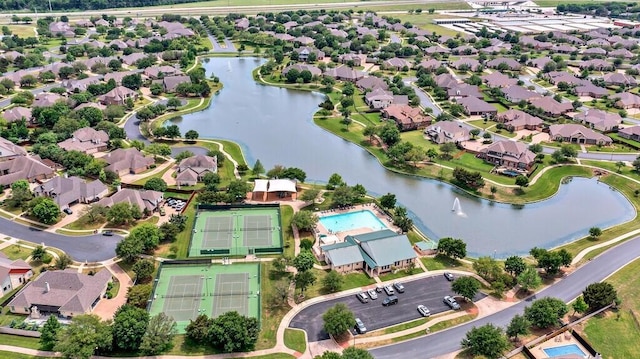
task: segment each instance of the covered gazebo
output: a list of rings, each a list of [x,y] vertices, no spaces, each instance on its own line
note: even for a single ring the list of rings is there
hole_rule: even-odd
[[[292,200],[296,200],[297,194],[296,181],[289,179],[256,179],[254,183],[254,187],[252,191],[252,200],[263,201],[276,201],[290,198]]]

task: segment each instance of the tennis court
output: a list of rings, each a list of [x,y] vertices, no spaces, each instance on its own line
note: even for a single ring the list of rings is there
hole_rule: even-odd
[[[154,283],[153,295],[149,302],[148,309],[150,316],[163,312],[169,316],[173,317],[177,324],[178,333],[184,333],[187,325],[200,314],[205,314],[213,318],[230,311],[236,311],[242,315],[260,319],[260,270],[259,263],[237,263],[229,265],[213,265],[209,262],[201,260],[191,264],[187,261],[163,262]]]
[[[282,235],[280,225],[280,211],[278,206],[241,206],[237,207],[202,205],[197,208],[189,251],[189,257],[216,256],[245,256],[249,254],[276,253],[282,253]]]

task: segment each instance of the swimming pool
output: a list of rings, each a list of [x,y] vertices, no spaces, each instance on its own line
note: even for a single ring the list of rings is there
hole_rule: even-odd
[[[548,357],[552,358],[572,354],[578,355],[584,358],[587,354],[580,349],[577,344],[570,344],[566,345],[548,348],[542,349]]]
[[[346,231],[361,228],[369,228],[375,230],[380,230],[389,228],[384,223],[369,210],[361,210],[361,211],[338,214],[320,217],[319,221],[326,229],[334,233]]]

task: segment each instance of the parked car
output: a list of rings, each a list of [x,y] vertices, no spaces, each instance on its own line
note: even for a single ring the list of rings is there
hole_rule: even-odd
[[[166,214],[166,212],[164,208],[162,206],[159,210],[159,212],[161,216],[165,216]]]
[[[363,292],[359,293],[356,296],[360,302],[364,303],[368,303],[369,299],[367,295]]]
[[[109,230],[105,230],[107,231],[103,231],[102,234],[104,236],[113,236],[113,232]]]
[[[384,299],[382,303],[383,306],[388,306],[393,305],[398,303],[398,297],[394,295],[393,295]]]
[[[444,272],[444,277],[449,281],[453,281],[455,279],[452,273],[448,272]]]
[[[64,208],[63,211],[65,213],[68,215],[74,214],[73,213],[73,212],[70,208],[66,207],[68,208]]]
[[[376,286],[375,290],[377,291],[375,292],[381,293],[383,291],[382,287],[378,286]]]
[[[392,286],[386,285],[388,286],[384,286],[384,290],[386,294],[390,296],[395,294],[393,289]]]
[[[369,289],[367,292],[367,293],[370,298],[370,299],[374,300],[378,298],[378,296],[375,290],[373,289]]]
[[[403,284],[399,282],[395,282],[394,281],[393,286],[398,293],[404,293],[405,290]]]
[[[360,319],[361,318],[355,318],[355,321],[356,323],[354,327],[357,333],[361,334],[365,334],[367,331],[367,329],[364,324]]]
[[[456,310],[460,309],[460,306],[454,298],[450,296],[446,296],[443,298],[443,302],[448,305],[451,309]]]
[[[430,315],[430,311],[426,306],[422,305],[418,305],[417,309],[420,314],[424,317],[429,317]]]

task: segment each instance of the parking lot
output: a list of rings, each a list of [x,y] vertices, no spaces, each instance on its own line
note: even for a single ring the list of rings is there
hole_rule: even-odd
[[[447,295],[455,295],[451,289],[451,282],[447,281],[442,275],[424,278],[404,283],[405,293],[395,293],[399,299],[397,304],[387,307],[382,306],[382,301],[387,295],[383,292],[378,294],[378,299],[371,300],[367,303],[362,303],[353,295],[330,300],[309,306],[296,315],[288,326],[306,330],[309,342],[324,340],[329,338],[328,334],[323,330],[323,314],[331,307],[338,303],[344,303],[351,309],[356,317],[362,320],[368,331],[371,331],[409,321],[417,319],[421,317],[417,310],[417,306],[422,304],[428,307],[432,315],[449,310],[448,306],[443,303],[443,297]],[[477,294],[475,301],[483,298],[485,294]]]
[[[177,199],[169,197],[168,199],[167,197],[165,204],[165,208],[167,209],[171,208],[172,209],[171,213],[167,213],[167,215],[169,215],[175,213],[181,213],[184,208],[186,205],[186,200]]]

